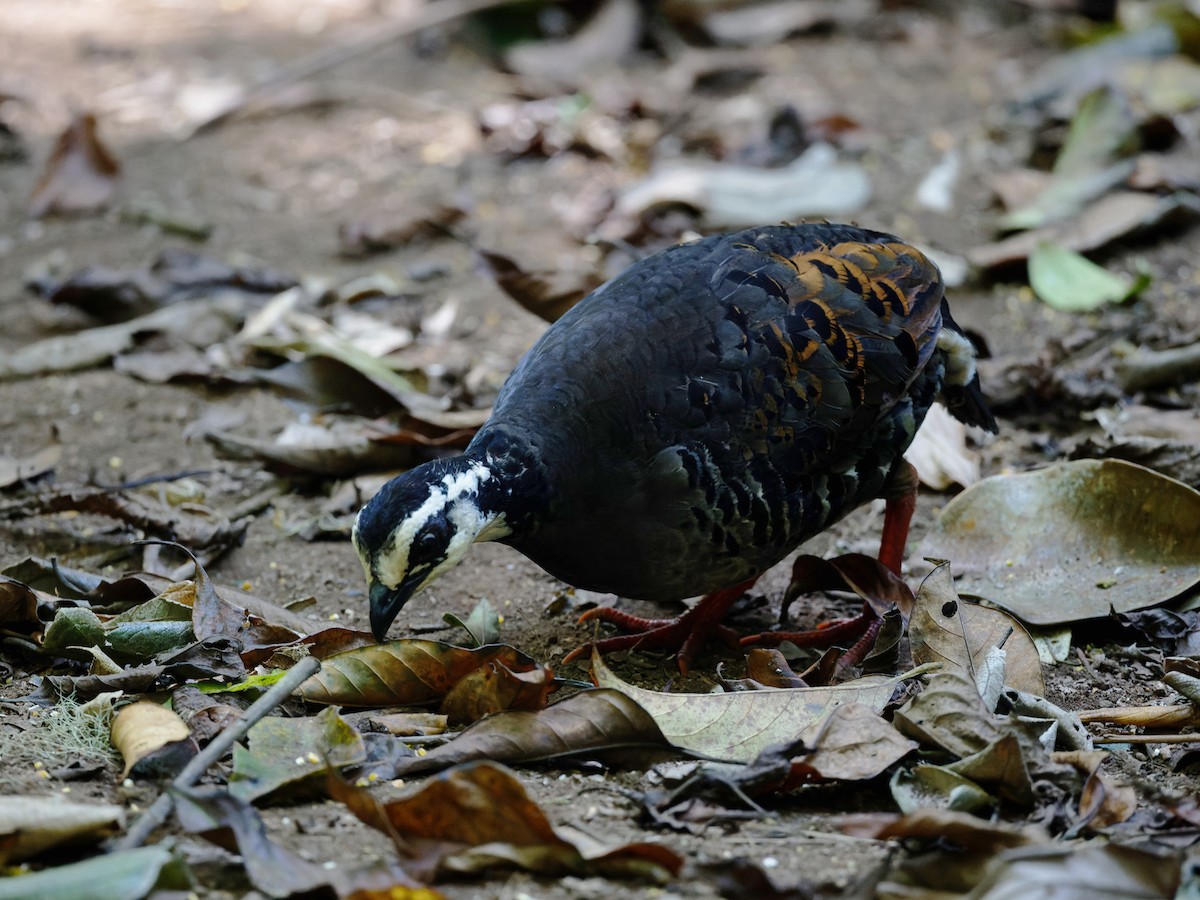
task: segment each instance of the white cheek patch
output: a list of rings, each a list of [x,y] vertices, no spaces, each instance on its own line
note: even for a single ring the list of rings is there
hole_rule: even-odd
[[[376,573],[379,581],[390,588],[396,588],[408,573],[410,548],[416,536],[429,521],[444,510],[447,504],[446,495],[435,488],[423,504],[406,517],[393,532],[391,544],[375,559]]]

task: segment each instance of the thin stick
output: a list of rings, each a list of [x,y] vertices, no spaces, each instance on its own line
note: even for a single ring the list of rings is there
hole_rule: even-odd
[[[309,655],[295,665],[242,715],[238,722],[218,735],[181,771],[171,784],[113,846],[114,851],[133,849],[143,844],[154,830],[164,823],[174,806],[174,798],[170,790],[187,790],[216,762],[259,721],[284,702],[301,683],[321,669],[321,662]]]
[[[369,54],[409,34],[447,23],[468,15],[514,2],[514,0],[441,0],[424,7],[416,16],[404,18],[381,28],[374,28],[363,36],[318,52],[289,66],[279,69],[245,90],[219,111],[196,124],[187,137],[192,137],[221,125],[253,101],[268,95],[282,87],[310,78],[354,58]]]
[[[1151,744],[1156,743],[1169,744],[1200,743],[1200,733],[1192,734],[1166,734],[1162,735],[1142,734],[1106,734],[1093,738],[1093,743],[1100,744],[1126,743],[1133,744]]]

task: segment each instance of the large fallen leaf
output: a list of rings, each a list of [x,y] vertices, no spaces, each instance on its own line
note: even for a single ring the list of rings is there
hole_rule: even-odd
[[[868,676],[833,686],[712,694],[672,694],[642,689],[621,680],[604,663],[598,655],[593,655],[592,676],[596,686],[618,690],[635,700],[655,721],[669,742],[683,749],[732,762],[750,762],[770,745],[792,741],[834,707],[853,702],[868,707],[878,713],[889,700],[895,687],[912,674],[891,678]]]
[[[952,560],[960,578],[960,592],[981,596],[1033,624],[1046,625],[1103,617],[1111,610],[1126,612],[1165,602],[1200,583],[1200,492],[1143,467],[1117,460],[1079,460],[1024,474],[989,477],[949,502],[922,547],[923,556]]]
[[[600,846],[572,833],[569,839],[552,825],[512,772],[492,762],[477,762],[459,766],[424,783],[414,793],[382,805],[371,793],[340,782],[331,785],[331,792],[365,822],[392,836],[401,854],[409,861],[405,868],[426,881],[441,875],[479,873],[496,868],[518,868],[542,874],[615,877],[638,877],[663,883],[679,873],[684,861],[671,849],[656,843],[637,843],[620,847]]]
[[[8,488],[20,482],[33,481],[50,472],[57,466],[62,454],[62,445],[53,443],[20,458],[6,455],[0,456],[0,489]]]
[[[36,873],[11,876],[0,879],[0,900],[80,900],[139,900],[153,892],[167,894],[187,891],[193,887],[193,880],[185,862],[168,842],[156,845],[102,855],[82,861],[54,867]]]
[[[423,705],[441,700],[461,679],[482,666],[497,662],[513,672],[528,672],[535,667],[535,661],[508,645],[491,645],[470,649],[422,639],[405,639],[359,648],[331,656],[324,660],[322,670],[300,686],[297,695],[311,702],[357,706]]]
[[[120,174],[120,164],[98,137],[96,116],[90,112],[78,115],[60,136],[29,201],[28,212],[31,217],[38,218],[52,213],[73,214],[94,212],[105,207],[114,194]]]
[[[1050,306],[1063,312],[1088,312],[1111,303],[1120,303],[1138,294],[1149,285],[1150,277],[1144,274],[1132,279],[1111,273],[1081,255],[1056,244],[1047,242],[1040,244],[1028,261],[1029,282],[1038,297]]]
[[[1002,645],[1005,653],[1004,683],[1037,696],[1045,693],[1037,646],[1021,624],[1003,611],[961,601],[954,586],[949,565],[940,565],[924,580],[918,593],[909,623],[909,631],[913,660],[917,664],[934,662],[967,673],[983,693],[979,675],[985,668],[985,660],[990,650]]]
[[[1101,248],[1114,241],[1155,229],[1179,226],[1200,219],[1200,199],[1188,191],[1179,191],[1165,196],[1126,190],[1116,190],[1096,200],[1071,219],[1014,235],[999,241],[976,247],[967,252],[967,258],[973,264],[987,269],[1010,265],[1026,259],[1043,243],[1052,242],[1071,250],[1081,252]]]
[[[659,751],[671,747],[651,716],[632,699],[619,691],[600,688],[580,693],[538,711],[509,710],[492,715],[467,728],[453,741],[403,763],[398,774],[405,776],[442,769],[464,762],[481,759],[512,763],[536,762],[566,756],[594,756],[613,751],[636,749]]]
[[[712,227],[741,228],[768,222],[789,221],[810,217],[851,215],[861,210],[871,197],[871,183],[866,171],[856,163],[838,161],[836,150],[826,144],[815,144],[788,166],[776,169],[764,169],[728,164],[689,163],[662,169],[629,189],[617,199],[616,213],[636,218],[654,207],[665,204],[682,204],[699,210],[706,224]]]
[[[952,671],[934,675],[921,693],[912,698],[893,715],[893,723],[901,734],[946,751],[960,758],[970,756],[1004,735],[1004,728],[984,706],[973,680],[965,672]]]
[[[124,819],[124,807],[109,804],[68,802],[61,796],[49,795],[30,796],[11,795],[0,797],[0,861],[5,865],[23,860],[60,845],[95,842],[115,832]]]

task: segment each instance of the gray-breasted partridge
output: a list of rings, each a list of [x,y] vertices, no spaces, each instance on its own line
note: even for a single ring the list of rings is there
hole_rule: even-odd
[[[606,609],[590,613],[638,633],[598,641],[599,648],[666,647],[679,649],[681,669],[710,633],[730,634],[718,621],[747,585],[800,544],[858,506],[877,497],[888,497],[880,560],[898,574],[915,498],[916,482],[902,456],[936,397],[964,422],[996,430],[979,391],[974,349],[950,315],[938,269],[922,253],[894,237],[842,224],[759,227],[677,246],[644,259],[585,298],[547,330],[516,367],[500,393],[492,415],[461,456],[428,462],[388,482],[358,515],[352,538],[368,576],[372,630],[380,641],[408,598],[461,560],[474,541],[495,539],[510,545],[565,582],[587,589],[663,603],[706,594],[694,608],[674,619],[644,620]],[[852,638],[871,628],[872,613],[845,626],[811,633],[813,642]]]

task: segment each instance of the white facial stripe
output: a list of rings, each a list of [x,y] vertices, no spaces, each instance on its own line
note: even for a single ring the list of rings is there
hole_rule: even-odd
[[[412,543],[430,520],[439,515],[444,515],[456,529],[447,548],[447,558],[431,570],[422,583],[422,587],[459,562],[465,554],[468,547],[489,523],[474,501],[481,484],[491,478],[491,473],[483,463],[474,462],[469,469],[444,475],[440,485],[432,485],[429,496],[422,505],[407,516],[394,531],[392,547],[375,559],[376,575],[381,582],[390,587],[396,587],[409,573],[409,560]]]

